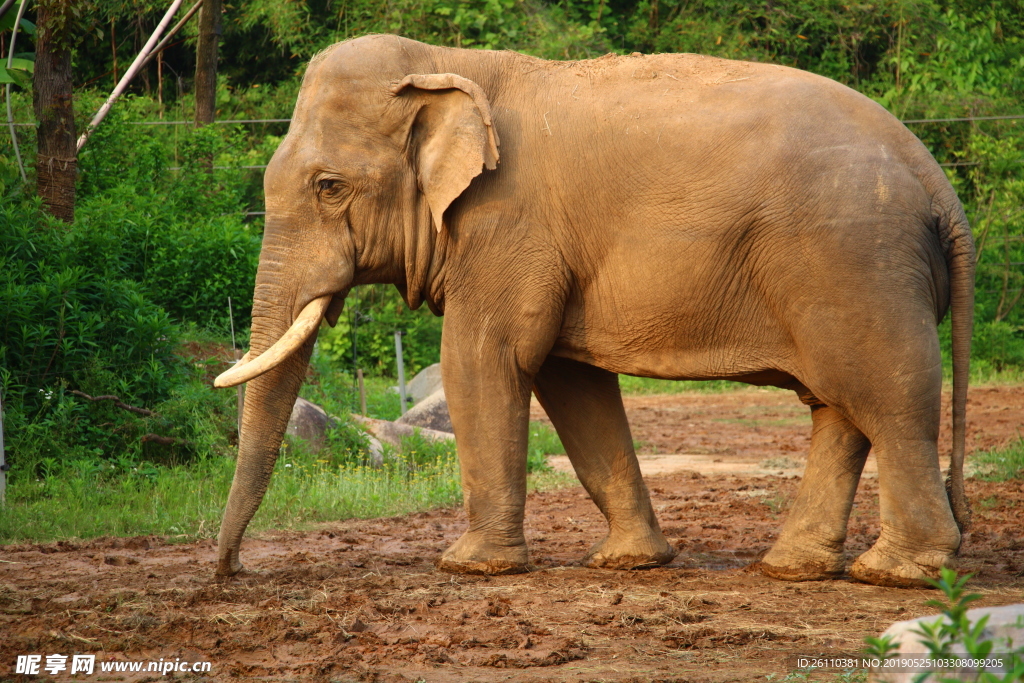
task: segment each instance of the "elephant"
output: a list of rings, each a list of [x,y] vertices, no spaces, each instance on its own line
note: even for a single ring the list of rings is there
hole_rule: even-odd
[[[846,576],[882,586],[917,586],[955,562],[969,512],[963,484],[966,397],[973,316],[975,250],[966,215],[944,172],[919,140],[879,104],[836,82],[798,69],[688,54],[610,55],[586,61],[548,61],[513,52],[434,47],[394,35],[372,35],[336,44],[310,60],[289,128],[265,172],[266,219],[252,310],[251,347],[244,360],[215,380],[219,388],[249,382],[236,468],[219,534],[218,575],[238,573],[241,538],[267,488],[293,402],[303,380],[320,323],[335,324],[352,286],[392,282],[412,309],[424,304],[444,318],[441,351],[442,379],[456,439],[469,527],[436,561],[442,571],[485,574],[519,573],[532,569],[523,531],[529,403],[533,391],[551,419],[582,484],[607,520],[608,532],[581,560],[589,568],[631,569],[666,565],[677,553],[660,528],[637,461],[618,383],[618,374],[680,380],[725,379],[792,390],[811,412],[813,433],[805,475],[778,539],[758,564],[764,575],[788,581]],[[843,550],[853,499],[869,449],[877,455],[881,530],[874,545],[847,566]],[[943,481],[938,452],[942,374],[938,324],[949,311],[952,317],[953,441],[949,477]]]

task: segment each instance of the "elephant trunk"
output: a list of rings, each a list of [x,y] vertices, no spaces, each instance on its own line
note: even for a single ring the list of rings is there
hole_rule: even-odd
[[[309,332],[292,351],[249,383],[245,402],[236,468],[221,526],[218,541],[219,556],[217,575],[232,576],[243,568],[239,560],[239,547],[246,528],[258,508],[267,489],[294,403],[303,380],[315,340],[315,334]],[[250,353],[256,363],[261,355],[269,352],[295,325],[288,325],[288,313],[266,300],[257,299],[254,305]],[[311,331],[315,331],[320,318],[319,313]]]

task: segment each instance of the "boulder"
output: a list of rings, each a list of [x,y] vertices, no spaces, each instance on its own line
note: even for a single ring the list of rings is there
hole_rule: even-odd
[[[326,431],[337,426],[336,421],[326,414],[325,409],[302,398],[297,398],[292,411],[286,430],[286,434],[305,440],[314,452],[319,452],[323,447],[326,437]]]
[[[415,404],[419,402],[438,391],[442,387],[441,376],[441,368],[440,363],[435,363],[425,368],[418,373],[406,384],[406,395]]]
[[[454,434],[446,432],[433,430],[428,428],[418,428],[411,425],[364,417],[353,413],[352,419],[358,423],[363,425],[370,434],[381,442],[389,444],[397,448],[401,446],[401,439],[418,433],[422,437],[430,441],[454,440]]]
[[[326,431],[338,427],[338,420],[327,414],[325,410],[319,406],[301,398],[297,398],[285,434],[305,440],[314,453],[319,453],[326,441]],[[370,463],[373,467],[380,467],[383,462],[383,447],[380,440],[371,432],[367,434]]]
[[[994,658],[1011,650],[1024,646],[1024,604],[1013,604],[1008,606],[968,610],[967,616],[972,624],[988,614],[989,619],[980,639],[993,641],[992,654]],[[923,643],[923,636],[912,632],[920,629],[921,623],[932,624],[947,617],[938,614],[894,623],[881,635],[893,637],[893,641],[899,645],[899,650],[889,657],[928,658],[928,649]],[[889,671],[880,668],[871,670],[868,683],[911,683],[924,669]],[[959,672],[960,678],[952,678],[955,674],[947,674],[943,680],[975,681],[975,670]],[[967,657],[964,646],[958,644],[953,647],[954,655]],[[1004,673],[1007,669],[996,667],[987,670],[995,673]]]
[[[451,433],[453,430],[443,387],[433,394],[419,402],[398,419],[397,423],[443,432]]]

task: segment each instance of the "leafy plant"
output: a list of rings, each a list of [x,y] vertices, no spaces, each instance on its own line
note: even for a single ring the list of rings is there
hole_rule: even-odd
[[[0,55],[0,84],[16,84],[26,89],[30,89],[34,68],[35,56],[33,52],[23,51],[14,55],[8,68],[8,54]],[[7,13],[0,17],[0,35],[9,40],[5,34],[13,31],[17,17],[16,6],[12,6]],[[19,33],[27,38],[35,35],[37,26],[26,18],[22,18],[18,25]]]
[[[971,680],[980,683],[1012,683],[1024,679],[1024,645],[1012,650],[1012,643],[997,643],[985,637],[985,629],[989,618],[987,614],[973,623],[967,615],[969,605],[983,596],[967,592],[966,586],[972,575],[958,576],[955,570],[943,567],[938,580],[925,579],[934,587],[942,592],[943,599],[932,599],[925,602],[926,606],[941,609],[942,617],[931,623],[919,622],[919,627],[911,632],[921,636],[921,641],[928,651],[928,658],[941,660],[950,659],[989,659],[997,646],[1007,650],[999,653],[1003,663],[1004,672],[999,673],[978,669],[969,673]],[[889,635],[881,638],[867,638],[867,655],[887,659],[898,651],[899,647]],[[958,683],[963,680],[962,671],[953,676],[947,671],[925,671],[914,676],[914,683]]]

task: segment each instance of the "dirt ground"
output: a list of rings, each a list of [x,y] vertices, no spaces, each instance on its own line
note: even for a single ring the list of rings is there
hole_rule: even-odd
[[[809,417],[788,393],[755,391],[627,398],[627,407],[649,476],[648,482],[663,529],[681,553],[668,567],[638,572],[593,571],[574,564],[605,531],[602,518],[579,486],[531,494],[527,504],[527,535],[536,572],[510,577],[453,576],[436,572],[432,563],[466,526],[461,509],[439,510],[396,518],[332,523],[307,532],[268,533],[245,541],[242,551],[247,572],[225,583],[213,581],[214,541],[180,544],[152,537],[6,546],[0,556],[0,680],[60,680],[60,676],[14,676],[15,657],[22,654],[96,654],[98,659],[211,661],[213,671],[203,680],[499,682],[614,681],[623,683],[753,681],[790,671],[792,654],[856,654],[865,636],[878,634],[893,622],[934,612],[922,605],[931,592],[881,588],[845,580],[799,583],[777,582],[746,570],[774,541],[795,491],[809,440]],[[963,550],[962,568],[978,573],[973,585],[988,606],[1024,601],[1024,492],[1020,482],[994,483],[968,480],[968,493],[974,503],[974,525]],[[1024,387],[981,387],[971,392],[969,450],[999,446],[1015,437],[1024,422]],[[847,548],[851,558],[867,549],[877,534],[877,481],[868,473],[858,493]],[[167,680],[162,675],[97,674],[72,680]]]

